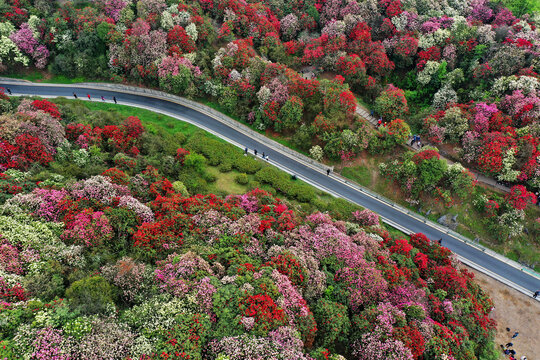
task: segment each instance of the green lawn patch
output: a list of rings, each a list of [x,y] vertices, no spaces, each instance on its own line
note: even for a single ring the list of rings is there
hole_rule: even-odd
[[[372,178],[370,170],[365,166],[360,165],[360,166],[351,167],[347,167],[343,169],[342,174],[344,176],[360,184],[360,185],[368,187],[371,186]]]
[[[224,192],[228,194],[243,194],[247,192],[247,186],[238,184],[235,180],[235,177],[240,173],[236,171],[232,171],[224,173],[220,172],[218,168],[209,165],[206,169],[207,172],[217,177],[217,180],[213,184],[216,190],[220,192]]]

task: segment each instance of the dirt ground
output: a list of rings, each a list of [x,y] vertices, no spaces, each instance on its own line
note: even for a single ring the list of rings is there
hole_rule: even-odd
[[[524,355],[530,360],[540,360],[540,301],[533,300],[532,296],[526,296],[510,288],[496,280],[479,272],[467,267],[467,269],[473,272],[476,280],[484,290],[488,292],[494,304],[494,309],[491,315],[497,323],[497,331],[495,340],[497,345],[509,343],[513,333],[517,331],[520,334],[511,342],[514,344],[513,348],[516,352],[516,359],[520,359]],[[501,359],[505,358],[501,351]],[[511,331],[506,331],[507,326]]]

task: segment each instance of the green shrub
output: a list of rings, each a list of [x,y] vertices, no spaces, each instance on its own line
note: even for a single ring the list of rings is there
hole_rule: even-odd
[[[236,175],[235,180],[238,184],[243,185],[244,185],[248,184],[249,180],[248,175],[244,173],[243,173]]]
[[[180,132],[176,132],[174,135],[175,138],[178,143],[182,145],[186,142],[187,138],[187,137],[184,133]]]
[[[211,183],[215,182],[217,180],[217,176],[211,173],[207,173],[209,172],[203,174],[203,178],[206,182]]]
[[[74,282],[66,291],[66,298],[69,299],[71,305],[82,312],[88,314],[94,314],[104,312],[108,306],[114,305],[115,300],[117,296],[115,288],[101,276],[90,276]]]
[[[191,153],[185,157],[184,166],[186,168],[191,169],[197,172],[202,174],[205,168],[206,158],[203,156],[199,154],[195,153]]]
[[[315,198],[311,199],[311,203],[317,210],[322,212],[327,210],[327,203],[321,199],[317,197],[313,197]]]
[[[318,325],[318,329],[316,341],[317,345],[333,350],[336,343],[342,343],[347,341],[347,336],[351,327],[351,322],[348,315],[348,311],[346,306],[342,304],[322,298],[320,298],[315,305],[313,312],[315,318]]]
[[[183,182],[179,181],[176,181],[172,184],[174,192],[182,194],[184,196],[189,196],[189,192],[188,192],[186,187]]]
[[[295,185],[297,186],[293,186],[292,191],[291,189],[292,194],[298,201],[303,202],[309,202],[313,201],[311,200],[316,197],[315,192],[313,188],[307,185]]]
[[[255,188],[260,188],[261,186],[260,182],[256,181],[257,180],[253,180],[249,182],[247,188],[248,186],[248,190],[257,189]]]
[[[340,198],[334,198],[327,204],[327,211],[334,217],[344,220],[350,219],[351,213],[358,210],[362,210],[361,206],[356,205],[345,200]]]
[[[224,173],[229,172],[232,170],[232,166],[233,166],[231,162],[229,161],[225,161],[221,163],[218,168],[220,172]]]
[[[65,290],[64,285],[64,281],[60,273],[61,269],[55,270],[51,268],[41,272],[37,273],[32,276],[25,277],[24,286],[28,293],[35,297],[48,301],[52,300],[63,295]]]
[[[238,156],[233,163],[234,168],[240,172],[243,173],[250,174],[254,174],[262,168],[262,166],[261,162],[256,160],[251,157],[245,156]]]

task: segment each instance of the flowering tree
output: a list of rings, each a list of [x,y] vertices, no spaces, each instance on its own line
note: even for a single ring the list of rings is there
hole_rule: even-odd
[[[23,52],[29,55],[34,59],[35,65],[38,68],[43,68],[46,66],[49,55],[48,49],[43,45],[39,45],[38,41],[35,39],[34,34],[28,23],[23,23],[19,30],[11,34],[10,38],[19,48]]]
[[[374,106],[376,112],[384,118],[390,120],[390,121],[405,115],[408,111],[407,101],[404,94],[404,91],[391,84],[376,98]]]
[[[523,185],[516,185],[512,187],[510,192],[505,198],[510,204],[514,209],[521,210],[525,209],[528,203],[534,204],[538,201],[535,195],[527,190]]]

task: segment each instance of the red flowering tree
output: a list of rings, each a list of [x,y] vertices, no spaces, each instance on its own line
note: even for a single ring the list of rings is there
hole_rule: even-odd
[[[343,56],[338,59],[336,66],[339,72],[351,86],[357,86],[363,84],[366,80],[366,68],[365,64],[359,56],[355,54],[350,54],[352,55]]]
[[[31,164],[38,163],[42,165],[46,165],[53,160],[52,155],[48,153],[44,145],[38,137],[23,134],[17,136],[14,140],[14,145],[4,141],[0,141],[0,168],[15,168],[25,170],[29,168]]]
[[[391,120],[402,117],[404,115],[408,112],[408,108],[407,101],[405,97],[404,91],[398,88],[391,84],[389,84],[385,90],[376,98],[374,107],[376,112],[386,119]]]
[[[177,151],[175,158],[181,165],[184,165],[185,157],[190,154],[190,151],[183,148],[178,148]]]
[[[35,108],[43,111],[50,114],[51,115],[56,118],[61,118],[61,115],[56,105],[56,104],[53,103],[47,100],[35,100],[31,103]]]
[[[527,204],[532,203],[530,204],[535,204],[537,200],[536,196],[531,192],[527,191],[527,189],[522,185],[516,185],[511,188],[511,192],[507,194],[505,198],[509,203],[512,207],[518,210],[522,210],[526,208]]]

